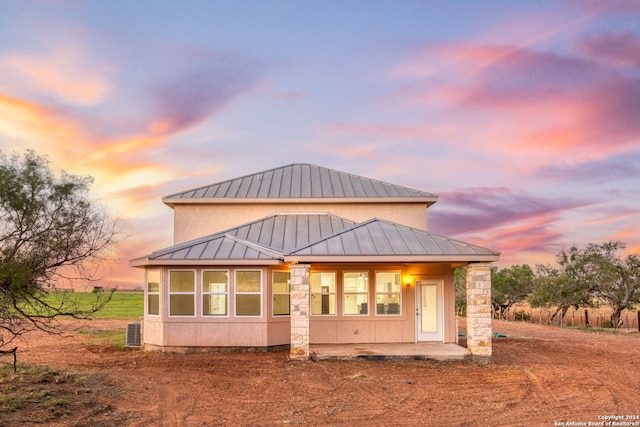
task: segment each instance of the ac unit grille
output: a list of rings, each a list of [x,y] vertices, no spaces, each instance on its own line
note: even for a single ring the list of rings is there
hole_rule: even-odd
[[[134,323],[128,323],[126,333],[126,347],[140,347],[141,343],[141,322],[136,322]]]

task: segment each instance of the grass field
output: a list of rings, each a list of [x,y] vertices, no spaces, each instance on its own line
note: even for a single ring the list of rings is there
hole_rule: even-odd
[[[112,295],[112,299],[99,311],[93,315],[93,318],[100,319],[133,319],[143,316],[143,303],[144,293],[141,291],[115,291]],[[63,298],[67,298],[77,303],[79,308],[84,308],[89,309],[96,302],[97,298],[104,298],[108,297],[109,293],[74,292],[72,293],[56,293],[48,295],[49,301],[53,304],[60,302]]]

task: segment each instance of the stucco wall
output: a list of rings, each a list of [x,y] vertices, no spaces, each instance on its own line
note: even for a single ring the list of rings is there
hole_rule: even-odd
[[[411,343],[416,341],[416,280],[441,280],[443,284],[443,297],[444,319],[443,328],[444,342],[457,342],[453,269],[447,264],[394,265],[386,264],[371,265],[361,264],[345,265],[311,265],[311,271],[327,271],[336,272],[338,291],[336,315],[310,316],[310,343],[387,343],[400,342]],[[291,337],[289,316],[272,316],[272,270],[287,271],[288,266],[270,267],[242,267],[238,269],[263,269],[262,317],[233,317],[233,274],[230,274],[229,317],[203,317],[200,312],[201,286],[201,271],[203,267],[194,267],[180,267],[179,270],[190,269],[196,270],[196,315],[192,317],[172,317],[168,315],[166,303],[168,299],[168,274],[171,268],[165,267],[161,269],[160,297],[160,315],[144,315],[143,341],[146,348],[197,347],[222,347],[227,346],[250,347],[264,347],[289,345]],[[368,315],[342,315],[342,272],[360,270],[370,271],[369,306],[373,308]],[[401,315],[375,315],[375,289],[373,280],[376,271],[400,271],[402,275]],[[404,280],[408,277],[412,278],[410,285]]]
[[[427,230],[427,207],[425,203],[365,203],[361,204],[226,204],[186,204],[174,206],[174,245],[190,240],[211,234],[266,217],[277,212],[328,212],[356,222],[366,221],[375,217],[423,230]]]

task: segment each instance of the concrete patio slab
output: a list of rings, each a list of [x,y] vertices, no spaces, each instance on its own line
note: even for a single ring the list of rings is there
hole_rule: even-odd
[[[467,349],[456,344],[430,343],[404,344],[389,343],[387,344],[311,344],[310,355],[312,360],[345,359],[367,359],[386,360],[407,359],[449,361],[463,360],[469,357]]]

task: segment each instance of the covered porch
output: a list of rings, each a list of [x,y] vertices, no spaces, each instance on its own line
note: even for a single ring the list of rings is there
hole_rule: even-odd
[[[344,360],[361,359],[388,360],[401,360],[405,359],[420,360],[453,361],[463,360],[471,356],[468,352],[466,348],[453,343],[446,343],[426,342],[424,343],[411,343],[365,344],[361,343],[357,344],[312,344],[310,347],[310,358],[314,361],[336,359]]]

